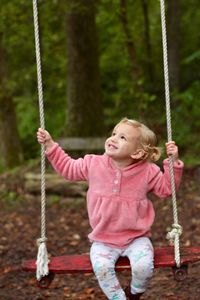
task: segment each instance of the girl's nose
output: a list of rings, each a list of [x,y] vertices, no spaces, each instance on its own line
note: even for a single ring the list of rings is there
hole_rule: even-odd
[[[116,142],[117,138],[116,139],[116,134],[115,136],[111,136],[110,138],[112,142]]]

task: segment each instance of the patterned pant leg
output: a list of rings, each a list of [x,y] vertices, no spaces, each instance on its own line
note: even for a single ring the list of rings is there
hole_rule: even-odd
[[[90,253],[90,257],[92,264],[94,272],[101,288],[104,293],[107,297],[107,299],[114,300],[126,300],[126,297],[124,292],[120,285],[120,284],[116,276],[115,269],[115,264],[120,255],[122,250],[120,249],[112,248],[102,243],[96,242],[94,242],[91,247]]]
[[[122,255],[128,257],[130,261],[131,267],[132,278],[131,283],[131,291],[133,294],[142,293],[146,290],[148,282],[153,275],[154,265],[154,250],[151,242],[149,238],[145,237],[141,237],[134,240],[127,248],[123,253]]]

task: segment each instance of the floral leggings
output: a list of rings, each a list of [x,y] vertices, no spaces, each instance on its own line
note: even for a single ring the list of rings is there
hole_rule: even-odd
[[[131,284],[131,290],[132,294],[143,293],[146,289],[148,281],[153,275],[153,264],[154,254],[153,247],[149,238],[145,237],[141,237],[136,239],[126,248],[113,248],[103,243],[99,242],[93,242],[90,253],[90,257],[92,264],[94,272],[98,280],[100,286],[103,291],[107,297],[107,299],[114,300],[126,300],[125,293],[121,287],[115,272],[115,264],[120,256],[126,256],[130,259],[132,277]]]

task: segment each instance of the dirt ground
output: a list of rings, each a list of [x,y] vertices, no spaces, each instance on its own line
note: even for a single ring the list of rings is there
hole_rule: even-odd
[[[89,299],[106,299],[102,293],[93,275],[57,275],[48,290],[40,289],[35,285],[34,275],[21,271],[21,261],[36,257],[37,249],[35,241],[40,235],[40,196],[37,188],[27,188],[27,183],[23,176],[7,175],[1,175],[0,182],[0,295],[0,300],[42,300]],[[86,236],[90,232],[85,204],[85,186],[78,184],[71,187],[70,183],[60,181],[59,188],[47,188],[47,221],[48,251],[52,256],[88,252],[90,247]],[[185,171],[180,191],[177,196],[179,204],[179,222],[183,227],[184,231],[180,241],[182,246],[200,246],[200,187],[199,168],[193,168]],[[184,282],[175,282],[170,268],[162,268],[156,269],[147,291],[143,296],[143,300],[149,299],[194,300],[200,299],[200,262],[189,265],[188,276]],[[156,219],[152,230],[153,234],[153,242],[155,246],[166,246],[167,242],[165,238],[166,232],[173,222],[170,198],[166,200],[153,199],[156,215]],[[119,274],[122,285],[126,286],[130,279],[130,275],[127,271]]]

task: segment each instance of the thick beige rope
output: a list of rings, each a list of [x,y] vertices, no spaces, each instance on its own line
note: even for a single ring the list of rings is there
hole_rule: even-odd
[[[161,21],[162,29],[162,34],[163,54],[164,72],[165,90],[166,112],[167,126],[167,130],[168,142],[173,140],[172,139],[171,118],[170,102],[169,79],[168,62],[167,39],[166,31],[165,8],[165,2],[164,0],[160,0]],[[171,183],[172,195],[172,199],[173,213],[174,223],[172,226],[172,231],[167,234],[167,238],[171,240],[173,240],[175,249],[175,259],[177,267],[180,267],[180,251],[179,238],[182,232],[182,228],[178,223],[178,214],[176,196],[175,181],[174,177],[173,162],[173,157],[169,157],[169,167]]]
[[[41,145],[41,238],[38,239],[38,248],[37,263],[36,261],[37,267],[37,271],[36,276],[39,281],[43,276],[47,276],[49,272],[48,267],[48,255],[46,247],[46,204],[45,181],[45,152],[44,145]],[[40,48],[39,36],[38,15],[37,0],[33,0],[33,13],[34,21],[35,43],[36,60],[37,70],[38,93],[39,106],[40,124],[41,128],[45,129],[44,112],[43,90],[42,79],[41,65]]]

